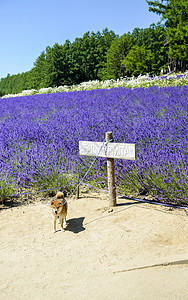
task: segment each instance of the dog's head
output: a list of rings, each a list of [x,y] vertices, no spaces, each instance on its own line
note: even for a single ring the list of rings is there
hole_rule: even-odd
[[[57,215],[62,211],[63,207],[63,205],[61,201],[57,200],[53,200],[52,202],[51,200],[51,207],[50,205],[53,214]]]

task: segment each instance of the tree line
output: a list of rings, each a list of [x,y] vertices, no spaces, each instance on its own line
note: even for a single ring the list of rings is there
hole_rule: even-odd
[[[86,81],[99,79],[97,80],[115,79],[126,76],[136,76],[147,73],[159,75],[161,69],[167,68],[168,56],[177,59],[188,60],[188,0],[166,0],[152,1],[146,0],[149,6],[149,10],[160,14],[165,21],[165,24],[153,24],[148,28],[143,29],[135,28],[131,33],[129,32],[120,36],[111,31],[106,28],[101,32],[87,32],[80,38],[76,38],[72,43],[68,40],[62,45],[56,43],[51,47],[47,47],[39,56],[34,63],[34,67],[30,71],[15,75],[8,75],[0,80],[0,96],[5,94],[18,93],[24,90],[31,89],[38,89],[48,87],[54,87],[62,85],[68,85],[77,84]],[[164,41],[166,37],[168,40],[168,47],[164,47]]]
[[[27,89],[36,89],[66,85],[78,84],[85,81],[94,80],[116,79],[122,76],[127,76],[143,74],[147,72],[159,74],[161,67],[164,67],[167,61],[167,53],[164,46],[165,32],[165,27],[153,25],[150,28],[144,29],[135,28],[132,33],[128,33],[121,36],[117,35],[112,31],[109,31],[107,28],[101,32],[87,32],[80,38],[76,38],[72,43],[68,40],[62,45],[55,43],[53,47],[47,47],[34,62],[34,66],[30,71],[15,75],[8,75],[0,80],[0,88],[1,94],[18,93]]]

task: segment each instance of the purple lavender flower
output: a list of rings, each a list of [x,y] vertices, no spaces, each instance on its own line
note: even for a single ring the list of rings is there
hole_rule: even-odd
[[[120,189],[137,191],[142,188],[165,201],[187,203],[188,183],[188,87],[183,87],[172,87],[162,88],[152,87],[147,89],[141,88],[134,89],[118,88],[99,90],[37,95],[5,99],[0,99],[0,167],[1,181],[10,178],[16,186],[41,184],[41,178],[52,181],[68,174],[70,170],[77,175],[80,171],[80,176],[84,175],[92,158],[84,157],[79,157],[79,151],[78,146],[79,140],[103,141],[106,131],[112,131],[115,142],[137,143],[137,158],[136,162],[121,160],[115,160],[116,174],[116,182]],[[95,166],[88,175],[88,180],[106,180],[106,160],[101,158],[96,161]]]

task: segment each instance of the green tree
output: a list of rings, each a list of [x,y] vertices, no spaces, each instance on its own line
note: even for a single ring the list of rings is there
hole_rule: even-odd
[[[153,24],[148,28],[143,29],[135,28],[132,33],[134,39],[134,43],[139,46],[144,46],[146,49],[151,51],[154,56],[154,59],[152,65],[151,72],[156,74],[160,74],[161,67],[162,68],[168,67],[167,66],[168,56],[166,50],[164,46],[164,42],[166,35],[166,30],[164,26],[157,24],[158,25]]]
[[[70,51],[69,61],[70,69],[71,82],[74,84],[80,83],[80,82],[84,81],[83,66],[83,62],[82,58],[83,54],[82,53],[83,51],[82,46],[82,42],[81,38],[76,38],[74,42],[71,44]]]
[[[52,47],[47,47],[46,50],[46,54],[45,73],[45,87],[52,87],[59,86],[63,84],[63,60],[62,49],[63,47],[57,43],[55,43],[55,45],[51,48]]]
[[[116,34],[111,30],[110,32],[106,27],[102,32],[102,34],[101,35],[98,31],[98,64],[96,65],[97,69],[96,78],[94,79],[104,79],[104,73],[106,72],[107,54],[108,51],[113,41],[116,37]]]
[[[45,86],[45,82],[46,64],[46,55],[44,50],[36,60],[34,63],[34,68],[32,70],[31,75],[32,87],[37,89],[41,88]]]
[[[72,84],[71,80],[70,69],[70,48],[71,44],[69,40],[66,40],[65,44],[62,46],[61,53],[62,58],[61,65],[61,71],[62,77],[60,83],[63,85],[70,85]]]
[[[127,70],[128,71],[132,74],[131,75],[137,76],[141,74],[145,74],[151,72],[152,70],[152,65],[154,61],[154,56],[151,51],[152,50],[147,50],[144,46],[140,46],[136,45],[134,46],[133,46],[126,57],[123,61]]]
[[[128,53],[133,45],[133,39],[132,35],[129,33],[119,37],[117,36],[113,41],[107,53],[106,73],[105,76],[106,79],[116,79],[122,76],[125,76],[125,66],[123,62]]]
[[[188,0],[164,0],[152,1],[146,0],[149,6],[149,10],[158,14],[162,16],[162,20],[165,20],[166,30],[166,34],[169,46],[169,57],[176,59],[184,60],[188,60]]]
[[[108,31],[107,28],[101,33],[99,31],[96,33],[92,32],[88,32],[84,34],[82,38],[76,38],[74,42],[70,45],[70,64],[72,83],[79,83],[85,81],[97,79],[101,79],[106,62],[106,54],[116,34],[112,31]]]

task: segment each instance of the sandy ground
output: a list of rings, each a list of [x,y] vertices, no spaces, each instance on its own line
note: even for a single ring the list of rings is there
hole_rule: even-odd
[[[0,216],[0,300],[15,299],[50,299],[95,299],[99,300],[139,299],[184,299],[188,299],[188,218],[184,210],[176,210],[150,204],[141,203],[123,198],[118,198],[118,204],[110,214],[108,210],[108,196],[103,193],[83,191],[79,200],[69,199],[68,224],[65,232],[57,231],[54,235],[52,225],[52,220],[49,209],[49,198],[45,200],[39,199],[32,203],[1,209]]]

